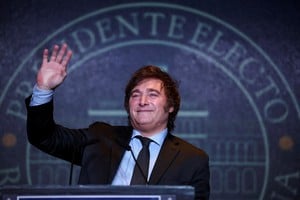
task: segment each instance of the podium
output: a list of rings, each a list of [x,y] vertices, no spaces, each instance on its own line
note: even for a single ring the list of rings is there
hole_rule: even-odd
[[[80,185],[76,186],[5,186],[0,188],[0,192],[1,200],[58,200],[56,199],[63,200],[194,200],[194,188],[190,186],[169,186],[149,185],[143,186],[139,185],[133,186],[122,186],[100,185]]]

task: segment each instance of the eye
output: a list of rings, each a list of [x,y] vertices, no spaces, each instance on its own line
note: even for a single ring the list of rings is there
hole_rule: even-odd
[[[158,95],[158,93],[154,92],[150,92],[149,95],[151,97],[157,97]]]
[[[137,92],[133,92],[131,95],[131,98],[136,98],[140,97],[141,94]]]

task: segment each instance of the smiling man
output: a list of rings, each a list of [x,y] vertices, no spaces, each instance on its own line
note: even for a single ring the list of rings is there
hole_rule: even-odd
[[[64,43],[61,48],[56,44],[49,59],[48,49],[44,49],[42,65],[38,72],[36,85],[34,87],[32,95],[26,99],[27,113],[27,132],[30,143],[47,153],[82,166],[78,184],[142,185],[146,184],[153,185],[190,185],[195,187],[195,199],[208,199],[210,192],[209,177],[210,179],[208,155],[202,150],[173,135],[174,124],[180,105],[180,96],[177,83],[166,72],[155,66],[146,66],[141,68],[134,73],[129,81],[125,90],[124,106],[128,114],[128,126],[115,126],[98,121],[83,129],[70,129],[55,123],[53,116],[53,99],[54,89],[62,84],[67,75],[67,66],[73,54]]]
[[[142,135],[149,137],[158,132],[159,132],[167,127],[167,124],[169,113],[173,113],[174,109],[173,105],[167,105],[167,98],[165,94],[165,89],[161,80],[154,78],[149,78],[142,81],[136,85],[130,93],[129,104],[129,113],[131,125],[136,129],[140,131]],[[148,68],[151,69],[150,65]]]

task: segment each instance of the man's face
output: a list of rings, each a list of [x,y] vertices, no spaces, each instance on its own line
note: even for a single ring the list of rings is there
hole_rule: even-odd
[[[167,102],[167,98],[165,94],[165,90],[161,80],[152,78],[150,78],[142,81],[136,86],[132,89],[131,94],[129,100],[129,113],[132,126],[143,134],[148,135],[152,135],[159,132],[167,127],[169,113],[173,112],[174,108],[172,107],[168,107]]]

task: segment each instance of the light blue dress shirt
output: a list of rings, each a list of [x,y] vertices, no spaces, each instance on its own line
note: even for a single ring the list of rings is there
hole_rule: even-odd
[[[44,90],[37,87],[37,85],[35,85],[33,89],[33,93],[31,99],[30,106],[35,106],[44,104],[50,102],[52,100],[54,93],[54,91],[52,90]]]
[[[122,159],[119,167],[115,176],[113,180],[112,185],[129,185],[133,174],[133,170],[135,166],[135,161],[130,151],[126,151]],[[149,180],[151,174],[158,156],[159,152],[167,134],[167,129],[165,129],[159,133],[149,137],[154,142],[151,142],[149,148],[150,154],[149,169],[147,177],[147,180]],[[30,106],[35,106],[44,104],[49,102],[53,99],[54,91],[52,90],[47,90],[39,89],[36,84],[33,89],[33,92],[30,104]],[[136,159],[142,147],[141,141],[137,138],[134,137],[142,134],[136,130],[134,130],[129,144],[135,157]]]
[[[133,174],[133,170],[135,166],[135,161],[130,151],[126,151],[122,159],[119,167],[115,176],[113,180],[112,185],[130,185],[130,182]],[[151,174],[153,169],[159,153],[162,145],[167,134],[167,129],[164,129],[164,130],[157,134],[156,134],[149,138],[155,142],[151,142],[149,148],[150,154],[149,169],[147,177],[147,180],[149,180]],[[135,157],[136,158],[137,158],[139,153],[142,148],[142,146],[141,141],[137,138],[134,136],[141,135],[137,130],[133,130],[133,133],[129,144],[132,150]]]

